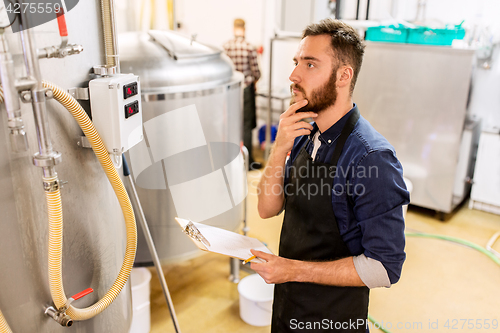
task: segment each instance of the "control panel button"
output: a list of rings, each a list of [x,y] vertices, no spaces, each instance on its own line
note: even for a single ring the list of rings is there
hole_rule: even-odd
[[[139,113],[139,105],[138,101],[135,101],[131,103],[126,105],[125,106],[125,117],[126,119],[138,113]]]
[[[125,99],[137,95],[138,91],[138,87],[137,82],[134,82],[123,86],[124,98]]]

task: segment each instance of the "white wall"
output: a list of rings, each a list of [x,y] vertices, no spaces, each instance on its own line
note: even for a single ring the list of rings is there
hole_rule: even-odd
[[[269,61],[268,51],[269,47],[269,41],[275,30],[277,13],[275,8],[280,1],[277,0],[176,0],[178,21],[183,24],[182,31],[188,34],[198,33],[198,40],[217,45],[221,45],[232,36],[232,22],[237,16],[245,19],[247,23],[247,40],[258,46],[264,45],[264,53],[261,58],[261,68],[263,72],[263,76],[259,85],[267,88]],[[426,21],[457,24],[466,19],[465,27],[482,26],[491,26],[490,30],[500,37],[500,21],[498,17],[500,10],[500,0],[427,0],[425,14]],[[411,21],[415,19],[417,12],[417,0],[370,0],[370,19],[379,20],[386,20],[394,17]],[[273,69],[273,85],[282,90],[288,86],[288,76],[293,68],[291,60],[295,51],[298,42],[277,42],[273,50],[274,54]],[[357,0],[343,0],[343,17],[347,19],[355,18]],[[364,18],[366,14],[366,0],[361,0],[360,9],[360,18]]]
[[[181,23],[182,27],[179,31],[190,35],[196,33],[199,41],[219,46],[232,37],[233,19],[242,18],[246,20],[247,40],[255,45],[264,47],[264,52],[260,59],[262,76],[258,86],[260,91],[267,91],[269,76],[269,46],[280,16],[278,11],[280,0],[175,0],[177,17],[177,21]],[[457,24],[466,19],[464,26],[469,28],[489,26],[490,31],[499,41],[500,31],[500,0],[427,0],[426,4],[425,17],[428,22],[437,22]],[[290,82],[288,78],[293,68],[292,59],[300,40],[275,42],[273,50],[273,90],[279,93],[287,93]],[[370,0],[370,19],[377,20],[386,20],[392,17],[412,21],[416,18],[418,0]],[[123,21],[128,16],[130,21],[133,16],[137,17],[139,5],[144,1],[147,11],[147,0],[117,0],[119,30],[124,30],[126,25]],[[343,19],[355,19],[357,0],[343,0]],[[366,0],[360,0],[360,18],[364,18],[366,14]],[[135,12],[127,14],[127,7],[133,7]],[[259,105],[267,107],[267,102],[261,99]],[[156,22],[161,21],[161,15],[156,15]],[[304,0],[304,6],[310,6],[310,2]]]
[[[200,41],[220,46],[226,41],[233,37],[233,21],[237,18],[243,18],[246,22],[246,39],[254,45],[260,45],[263,43],[264,11],[264,6],[265,0],[176,0],[177,21],[182,24],[181,31],[190,35],[196,33]]]
[[[273,35],[279,18],[276,8],[280,0],[176,0],[178,21],[184,25],[182,31],[189,34],[198,33],[198,39],[219,46],[232,36],[232,22],[237,16],[245,19],[247,23],[247,40],[256,45],[263,45],[265,51],[260,59],[262,77],[258,85],[260,91],[267,92],[269,76],[269,49],[270,39]],[[490,26],[490,30],[500,37],[500,21],[498,17],[500,10],[500,0],[428,0],[425,9],[425,17],[428,22],[436,22],[457,24],[466,19],[465,27]],[[299,40],[275,42],[273,50],[273,90],[278,93],[287,93],[290,82],[288,78],[293,68],[292,58],[297,48]],[[370,0],[370,19],[377,20],[386,20],[394,17],[398,19],[413,21],[416,17],[418,0]],[[356,0],[344,0],[342,16],[346,19],[354,19],[356,12]],[[366,0],[361,0],[359,17],[363,19],[366,15]],[[262,108],[267,107],[267,101],[261,98],[257,101]],[[277,102],[274,107],[279,108]],[[309,5],[305,0],[304,5]]]
[[[369,20],[383,20],[391,18],[391,10],[392,0],[370,0],[370,11]],[[357,4],[357,0],[344,0],[343,2],[342,19],[355,19],[356,15]],[[361,0],[360,3],[359,15],[359,19],[366,19],[366,10],[367,0]]]
[[[274,0],[213,0],[209,1],[201,0],[177,0],[177,17],[182,26],[181,32],[188,34],[198,33],[198,40],[214,45],[220,46],[233,36],[233,19],[242,17],[246,22],[246,39],[251,43],[257,46],[263,46],[264,52],[260,58],[262,77],[258,84],[261,89],[267,88],[268,84],[270,39],[274,34],[276,12]],[[288,76],[293,68],[292,59],[299,40],[290,42],[277,42],[274,47],[273,64],[273,85],[281,88],[289,86]]]
[[[198,40],[220,47],[226,41],[232,37],[232,23],[235,18],[242,18],[246,20],[247,32],[247,40],[255,45],[264,47],[264,53],[261,58],[261,66],[263,74],[260,85],[267,85],[268,77],[269,60],[268,51],[270,38],[274,33],[278,15],[275,7],[279,4],[280,0],[175,0],[177,17],[177,21],[183,25],[180,31],[189,35],[196,34]],[[490,30],[500,37],[500,21],[498,17],[500,10],[500,0],[427,0],[425,17],[430,21],[457,24],[465,19],[467,27],[490,25]],[[418,0],[370,0],[370,19],[382,20],[389,19],[391,15],[399,19],[412,20],[416,17]],[[273,76],[277,86],[283,89],[288,85],[288,76],[292,68],[292,58],[298,42],[279,42],[274,49]],[[128,21],[134,16],[128,13],[126,8],[134,6],[134,15],[138,12],[142,1],[147,11],[149,1],[123,0],[117,0],[119,32],[125,30],[124,18],[128,16]],[[343,18],[350,19],[355,17],[357,0],[343,0]],[[366,14],[366,0],[360,0],[360,18],[364,18]],[[156,18],[156,22],[162,22],[160,13]],[[304,5],[309,5],[309,1],[304,1]],[[164,22],[168,22],[165,14]],[[154,0],[160,2],[165,0]]]
[[[168,4],[167,5],[168,0],[156,0],[152,1],[146,0],[116,0],[115,4],[116,20],[117,31],[120,33],[122,32],[142,30],[146,31],[150,29],[161,30],[169,29]]]

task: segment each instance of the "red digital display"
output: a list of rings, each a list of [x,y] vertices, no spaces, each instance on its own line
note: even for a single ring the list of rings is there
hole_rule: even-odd
[[[135,101],[125,106],[125,117],[126,119],[138,113],[139,113],[139,105],[138,101]]]
[[[124,99],[126,99],[132,96],[134,96],[138,94],[138,87],[137,82],[133,82],[133,83],[128,84],[123,87]]]

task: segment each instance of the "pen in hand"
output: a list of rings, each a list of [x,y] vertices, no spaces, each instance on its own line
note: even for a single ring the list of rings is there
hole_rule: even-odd
[[[252,260],[257,258],[255,255],[243,261],[243,264],[246,264]]]

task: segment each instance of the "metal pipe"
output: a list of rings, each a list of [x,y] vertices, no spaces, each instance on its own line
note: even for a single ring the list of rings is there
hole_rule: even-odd
[[[41,76],[38,58],[36,47],[35,48],[33,33],[32,29],[26,29],[23,27],[21,27],[20,32],[22,44],[24,60],[28,77],[35,80],[33,90],[44,90],[43,86],[41,82]]]
[[[367,0],[366,15],[366,20],[370,19],[369,18],[369,12],[370,4],[370,0]]]
[[[230,271],[229,280],[233,283],[239,283],[240,281],[240,270],[241,260],[236,258],[229,258],[230,267]]]
[[[393,19],[397,19],[398,13],[398,0],[392,0],[391,3],[391,15]]]
[[[20,31],[25,64],[28,77],[33,81],[33,85],[30,90],[31,92],[31,101],[33,109],[38,142],[39,154],[35,154],[34,161],[35,165],[42,167],[43,171],[44,177],[48,178],[56,176],[54,165],[60,162],[60,154],[53,150],[52,142],[50,138],[50,130],[48,120],[48,116],[46,108],[46,91],[43,86],[42,83],[36,46],[34,42],[34,38],[32,29],[26,29],[26,17],[23,15],[22,25]]]
[[[272,37],[270,40],[269,57],[270,61],[269,62],[269,76],[268,99],[268,110],[266,122],[265,145],[265,155],[264,157],[267,162],[270,154],[271,142],[271,134],[272,112],[272,74],[273,52],[273,43],[276,37]]]
[[[134,182],[132,179],[125,156],[122,154],[123,162],[123,171],[125,176],[128,180],[130,192],[130,198],[134,208],[134,210],[144,235],[159,278],[168,307],[170,312],[174,327],[176,333],[181,333],[180,328],[172,301],[162,268],[160,260],[155,247],[153,239],[150,232],[144,212],[140,203],[140,200],[137,193]]]
[[[21,117],[21,109],[17,91],[15,87],[15,81],[14,64],[11,55],[9,51],[7,42],[3,30],[0,36],[0,75],[3,87],[4,100],[9,121],[17,117]]]
[[[238,283],[240,280],[240,266],[242,262],[240,259],[234,258],[230,258],[230,271],[229,280],[234,283]],[[247,236],[249,229],[247,223],[247,200],[248,196],[245,196],[243,203],[243,225],[242,232],[243,230],[243,235]],[[241,151],[243,155],[244,159],[244,164],[245,170],[249,170],[249,154],[248,150],[245,146],[241,146]],[[247,178],[244,176],[244,182],[247,182]],[[245,183],[244,186],[248,186]]]
[[[341,16],[342,16],[341,10],[342,8],[342,4],[341,4],[343,0],[336,0],[335,15],[335,19],[339,19],[338,20],[342,18]]]
[[[359,18],[360,1],[361,0],[357,0],[356,15],[356,20],[360,19]]]
[[[24,123],[22,117],[21,108],[17,89],[15,85],[15,76],[14,63],[10,54],[7,41],[5,37],[3,29],[0,32],[0,75],[3,87],[3,99],[7,113],[8,121],[8,126],[10,130],[10,139],[11,147],[14,152],[28,151],[28,143],[25,131],[24,130]]]
[[[416,22],[421,22],[425,21],[426,13],[425,14],[426,8],[426,0],[418,0],[417,5],[417,11],[415,19]]]
[[[247,236],[249,229],[247,225],[247,200],[248,196],[245,196],[245,198],[243,202],[243,228],[242,230],[244,235]],[[245,169],[245,170],[249,170],[250,163],[249,162],[249,153],[248,149],[244,146],[242,146],[241,149],[244,157]],[[247,178],[245,176],[244,178],[244,182],[247,182]],[[248,184],[244,184],[245,188]]]

